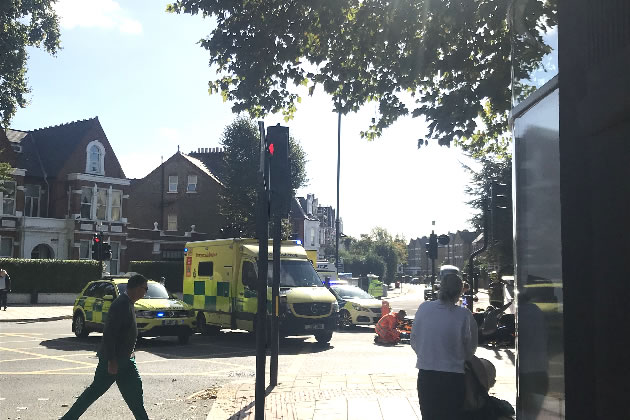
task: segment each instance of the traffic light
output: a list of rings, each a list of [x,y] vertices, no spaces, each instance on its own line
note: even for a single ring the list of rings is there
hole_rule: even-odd
[[[438,256],[438,239],[436,234],[435,233],[431,233],[429,239],[428,247],[429,257],[430,258],[435,260]]]
[[[95,260],[101,261],[102,241],[102,239],[100,234],[94,234],[93,236],[92,251],[92,259]]]
[[[271,209],[271,214],[278,217],[283,218],[288,217],[290,206],[292,193],[291,182],[291,176],[289,162],[289,131],[288,127],[278,125],[267,128],[266,145],[266,151],[269,162],[270,182],[269,182]]]
[[[111,244],[107,243],[102,243],[101,248],[102,246],[102,251],[101,256],[103,261],[107,261],[111,260],[112,256]]]

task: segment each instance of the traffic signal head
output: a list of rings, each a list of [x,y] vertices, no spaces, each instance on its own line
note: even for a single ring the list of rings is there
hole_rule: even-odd
[[[289,212],[292,194],[291,181],[291,176],[289,162],[289,128],[277,125],[267,128],[266,144],[267,156],[269,160],[270,184],[270,191],[271,211],[272,215],[283,218],[287,217]]]
[[[95,260],[101,261],[102,249],[102,239],[100,234],[94,234],[93,236],[92,251],[92,259]]]
[[[436,260],[438,256],[438,239],[436,234],[435,233],[431,233],[429,239],[429,244],[428,250],[429,254],[429,258]]]

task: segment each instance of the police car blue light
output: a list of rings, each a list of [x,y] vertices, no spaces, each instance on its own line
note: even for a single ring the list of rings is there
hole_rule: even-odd
[[[155,315],[158,317],[164,317],[164,312],[159,312]]]

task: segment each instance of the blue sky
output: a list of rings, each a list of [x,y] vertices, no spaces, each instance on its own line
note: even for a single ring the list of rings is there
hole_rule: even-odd
[[[62,21],[62,49],[55,58],[39,50],[30,50],[28,77],[31,90],[29,107],[19,110],[11,124],[11,128],[27,130],[98,116],[127,177],[136,178],[144,176],[177,151],[178,146],[186,153],[201,147],[218,147],[223,130],[235,117],[219,95],[209,96],[206,83],[215,75],[208,65],[209,56],[196,42],[210,32],[213,21],[196,16],[168,14],[164,12],[167,2],[151,0],[58,0],[57,9]],[[459,163],[466,159],[459,149],[440,147],[435,144],[417,150],[417,139],[426,135],[426,124],[420,119],[404,118],[386,131],[380,139],[370,142],[360,139],[359,131],[366,128],[375,111],[374,105],[368,105],[359,112],[342,118],[340,212],[346,234],[357,236],[378,225],[409,239],[430,233],[434,219],[438,233],[466,228],[472,211],[465,203],[468,199],[463,190],[470,178]],[[337,116],[331,112],[332,104],[327,96],[317,92],[313,97],[304,97],[295,119],[288,123],[292,135],[300,141],[308,156],[307,170],[310,184],[299,191],[298,195],[315,194],[321,205],[336,205]],[[285,124],[277,115],[265,119],[266,125]]]

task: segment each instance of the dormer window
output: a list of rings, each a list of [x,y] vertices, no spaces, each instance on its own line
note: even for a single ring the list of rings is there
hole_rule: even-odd
[[[88,144],[86,151],[86,173],[101,175],[104,175],[104,159],[105,151],[104,147],[98,140],[94,140]]]

